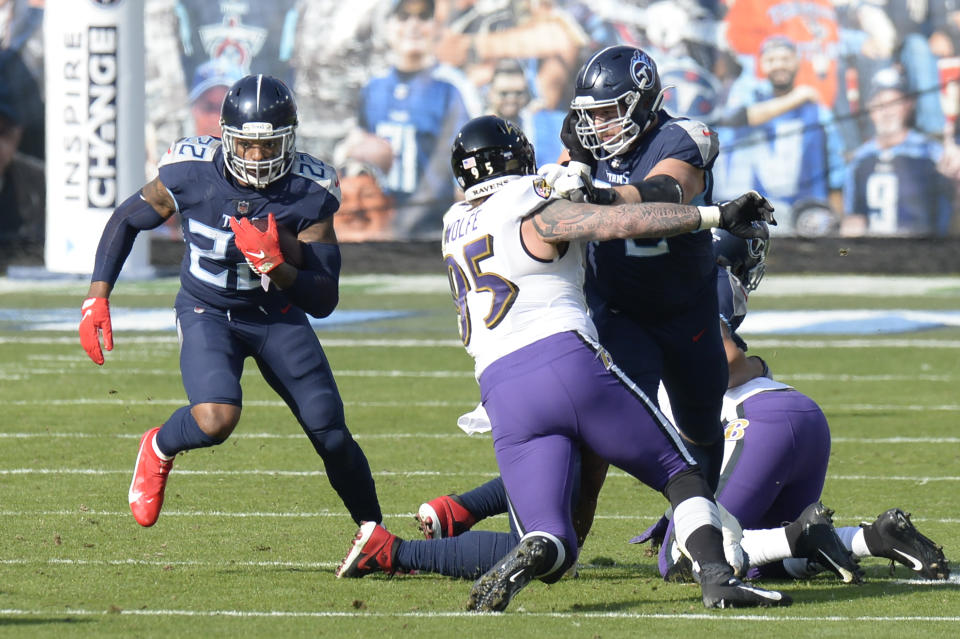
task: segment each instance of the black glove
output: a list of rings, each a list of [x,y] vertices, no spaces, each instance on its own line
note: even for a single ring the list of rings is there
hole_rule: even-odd
[[[766,237],[761,221],[773,226],[778,225],[772,214],[774,209],[768,200],[755,191],[750,191],[733,200],[719,204],[719,228],[726,230],[739,237],[747,239],[762,237]]]
[[[579,118],[579,114],[574,110],[570,110],[566,116],[563,122],[560,134],[561,141],[568,151],[571,162],[577,162],[585,165],[589,167],[592,174],[596,168],[596,160],[590,151],[586,150],[583,146],[575,130],[576,124]]]

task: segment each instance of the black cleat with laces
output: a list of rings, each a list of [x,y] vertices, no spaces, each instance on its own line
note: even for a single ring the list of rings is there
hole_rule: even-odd
[[[794,553],[795,557],[803,558],[835,574],[845,583],[861,583],[863,572],[852,553],[846,549],[836,532],[832,519],[833,511],[818,501],[807,506],[794,523],[800,527],[800,535],[796,542]]]
[[[887,558],[894,562],[898,562],[906,566],[924,578],[934,580],[946,580],[950,574],[949,563],[943,553],[942,547],[919,532],[912,523],[909,514],[898,508],[892,508],[881,514],[874,522],[860,524],[864,531],[864,539],[870,552],[874,556]]]

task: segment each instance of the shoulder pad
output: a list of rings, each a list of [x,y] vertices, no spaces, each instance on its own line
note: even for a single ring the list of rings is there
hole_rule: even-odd
[[[222,145],[220,139],[211,136],[184,137],[173,143],[158,163],[158,167],[179,162],[190,161],[212,162],[216,150]]]
[[[297,152],[290,172],[307,179],[326,189],[339,200],[340,194],[339,180],[335,168],[304,152]]]
[[[708,126],[700,121],[685,119],[678,119],[670,123],[670,125],[676,126],[684,130],[700,151],[704,165],[707,165],[715,159],[719,151],[719,142],[717,133]]]

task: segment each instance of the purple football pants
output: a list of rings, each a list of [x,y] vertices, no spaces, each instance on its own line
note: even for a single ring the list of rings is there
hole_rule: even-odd
[[[545,338],[497,360],[482,373],[480,380],[482,400],[491,421],[496,459],[521,532],[544,531],[563,539],[571,556],[575,553],[576,539],[571,520],[571,492],[576,481],[574,461],[580,444],[586,444],[598,455],[661,493],[671,476],[688,469],[694,463],[675,430],[662,418],[649,399],[614,367],[610,368],[608,355],[576,332],[565,332]]]

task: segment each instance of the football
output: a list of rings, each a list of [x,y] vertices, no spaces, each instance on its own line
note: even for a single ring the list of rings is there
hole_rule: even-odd
[[[280,249],[286,261],[298,268],[302,267],[303,261],[303,249],[294,232],[287,227],[277,222],[277,230]],[[265,232],[268,226],[268,217],[262,217],[260,218],[250,219],[250,223],[260,231]]]

